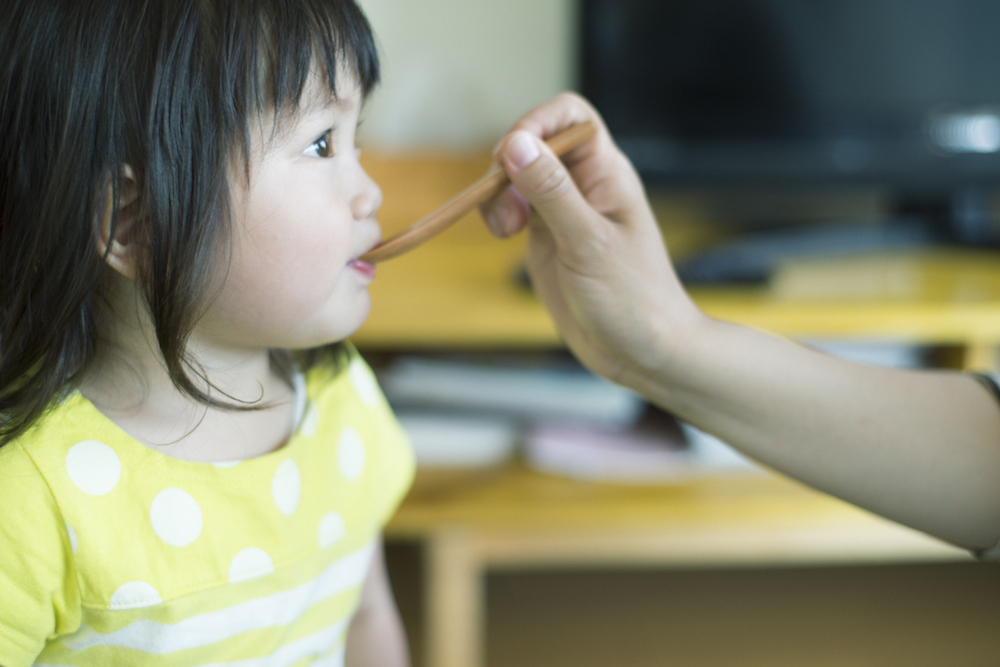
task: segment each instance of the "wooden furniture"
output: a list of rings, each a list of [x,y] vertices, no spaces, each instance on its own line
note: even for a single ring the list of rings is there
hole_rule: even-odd
[[[428,667],[480,667],[484,665],[485,581],[487,573],[503,570],[580,567],[706,567],[815,565],[971,559],[965,552],[776,475],[750,473],[737,476],[703,478],[662,486],[627,486],[588,483],[536,473],[517,463],[494,469],[454,471],[420,470],[413,489],[385,530],[387,539],[419,540],[423,544],[426,605],[423,619],[425,662]]]
[[[965,553],[775,475],[694,479],[676,485],[633,487],[586,483],[536,474],[513,462],[497,469],[451,472],[420,470],[414,487],[385,532],[389,539],[418,539],[425,545],[427,602],[424,624],[428,667],[478,667],[483,664],[484,575],[492,569],[526,567],[659,565],[663,566],[889,562],[970,558]],[[958,351],[953,363],[964,368],[996,368],[994,350],[1000,342],[1000,259],[987,253],[927,252],[786,265],[768,288],[702,289],[693,296],[707,313],[797,338],[879,339],[951,346]],[[412,253],[378,266],[371,317],[353,340],[363,350],[558,348],[561,344],[549,317],[532,293],[516,280],[526,239],[493,240],[475,214]],[[409,158],[368,156],[364,165],[386,193],[381,217],[386,237],[425,216],[489,167],[488,159]],[[702,233],[694,211],[665,201],[657,209],[668,244],[674,251]]]

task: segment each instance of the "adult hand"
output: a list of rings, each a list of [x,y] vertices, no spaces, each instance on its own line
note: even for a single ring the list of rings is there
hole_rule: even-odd
[[[669,348],[680,341],[700,315],[678,282],[638,175],[614,143],[597,111],[578,95],[563,94],[523,116],[497,148],[496,158],[509,174],[513,185],[481,208],[493,234],[502,237],[517,233],[527,226],[530,234],[526,264],[536,290],[570,348],[591,370],[623,384],[634,385],[636,374],[645,375],[667,363]],[[543,143],[545,139],[573,125],[588,120],[599,129],[595,138],[559,159]]]
[[[904,371],[853,364],[760,331],[708,318],[698,311],[677,280],[636,172],[612,141],[597,112],[578,96],[563,95],[526,114],[496,150],[514,185],[482,209],[493,232],[503,237],[529,227],[528,268],[537,290],[573,352],[594,371],[634,389],[682,419],[717,436],[772,467],[868,509],[970,549],[995,548],[1000,528],[1000,421],[995,400],[976,381],[960,373]],[[565,156],[563,165],[541,140],[586,119],[600,128],[595,138]]]

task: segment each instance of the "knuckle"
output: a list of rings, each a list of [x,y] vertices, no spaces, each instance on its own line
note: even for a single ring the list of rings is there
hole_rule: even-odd
[[[557,98],[560,104],[570,108],[575,107],[583,111],[586,116],[596,116],[597,113],[590,101],[577,92],[571,91],[567,91],[560,94]]]
[[[559,199],[565,196],[571,187],[568,173],[564,170],[554,166],[549,166],[546,172],[541,175],[536,184],[535,191],[538,197],[545,201],[549,201]]]
[[[585,105],[587,104],[584,98],[576,92],[570,91],[566,91],[559,94],[558,97],[559,101],[571,104],[580,104]]]

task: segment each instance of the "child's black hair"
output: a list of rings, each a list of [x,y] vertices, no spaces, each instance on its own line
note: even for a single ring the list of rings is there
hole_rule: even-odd
[[[7,0],[0,5],[0,445],[20,435],[86,371],[98,348],[99,318],[105,316],[103,290],[108,269],[95,244],[95,229],[108,183],[115,201],[122,190],[124,164],[134,171],[148,252],[142,274],[145,299],[170,377],[180,390],[207,404],[234,408],[209,396],[185,352],[186,342],[204,304],[213,261],[225,254],[229,237],[228,181],[233,164],[248,165],[251,125],[270,114],[275,119],[297,108],[312,70],[321,68],[335,94],[338,74],[350,72],[366,97],[378,81],[379,67],[373,35],[365,16],[351,0]]]

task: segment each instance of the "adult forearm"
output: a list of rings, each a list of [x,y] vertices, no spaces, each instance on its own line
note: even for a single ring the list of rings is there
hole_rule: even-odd
[[[521,118],[496,153],[515,186],[486,206],[484,212],[494,232],[503,237],[529,226],[528,266],[537,293],[553,317],[566,344],[591,370],[636,390],[691,423],[717,435],[766,464],[852,502],[965,547],[992,547],[1000,536],[1000,407],[975,380],[959,373],[903,371],[870,368],[838,360],[768,334],[706,318],[689,298],[672,268],[637,174],[612,140],[596,111],[581,98],[570,95],[557,97]],[[597,138],[559,160],[541,140],[585,119],[599,128]]]
[[[851,502],[970,549],[992,546],[1000,536],[1000,406],[977,381],[961,373],[938,371],[906,371],[875,368],[843,361],[766,333],[706,318],[655,370],[629,379],[638,391],[693,424],[716,435],[769,466]]]

